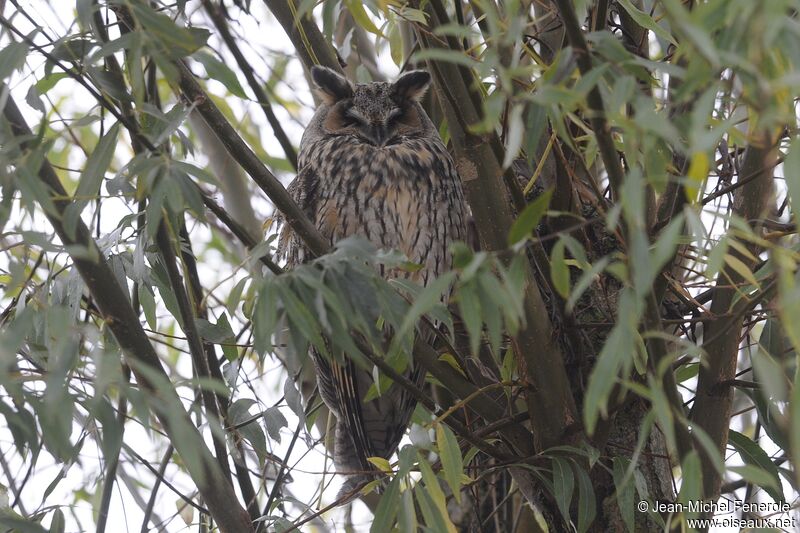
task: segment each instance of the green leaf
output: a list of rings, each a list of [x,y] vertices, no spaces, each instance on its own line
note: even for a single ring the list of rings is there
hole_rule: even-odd
[[[278,294],[274,283],[266,282],[261,288],[258,293],[255,303],[252,317],[254,332],[254,348],[258,354],[263,354],[273,349],[272,336],[275,332],[279,315],[278,310]]]
[[[48,74],[40,80],[35,83],[34,86],[40,95],[44,95],[50,90],[61,80],[69,77],[68,73],[60,72]]]
[[[68,37],[60,40],[54,47],[51,54],[57,60],[72,62],[82,62],[90,50],[97,44],[94,40],[83,37],[78,36],[74,37]]]
[[[790,407],[790,424],[789,428],[791,437],[790,440],[791,449],[790,450],[794,466],[800,464],[800,372],[796,372],[792,393]]]
[[[743,434],[731,429],[729,432],[729,443],[734,447],[744,460],[746,464],[763,472],[766,480],[765,484],[758,484],[777,502],[785,502],[783,493],[781,489],[781,483],[777,467],[762,448],[758,444],[748,437]]]
[[[471,68],[474,68],[480,64],[473,58],[465,53],[452,50],[448,50],[440,48],[428,48],[417,51],[413,57],[414,61],[422,62],[426,60],[430,60],[461,65]]]
[[[419,527],[416,514],[416,510],[414,505],[413,494],[412,490],[407,490],[402,493],[402,499],[401,506],[398,518],[398,525],[400,533],[417,533]]]
[[[639,308],[630,289],[624,289],[620,294],[620,300],[618,314],[619,319],[606,341],[592,371],[584,400],[584,421],[589,435],[593,433],[599,414],[606,414],[608,396],[617,382],[621,370],[629,368],[632,363],[635,349],[635,340],[638,336],[635,325],[630,322],[640,315]]]
[[[374,515],[373,521],[370,527],[370,532],[384,533],[392,530],[399,509],[398,502],[400,498],[400,476],[395,476],[389,484],[386,490],[382,495],[379,503]]]
[[[578,483],[578,520],[577,529],[579,533],[583,533],[588,530],[595,518],[596,514],[596,499],[590,478],[584,469],[573,463],[574,469]]]
[[[74,196],[74,200],[66,209],[64,215],[64,227],[68,234],[74,236],[80,214],[85,206],[93,199],[98,196],[103,178],[108,170],[118,146],[117,139],[121,124],[116,123],[99,141],[90,155],[82,172]]]
[[[800,223],[800,137],[795,137],[791,142],[783,165],[784,171],[784,176],[788,189],[788,194],[791,201],[793,215],[796,222]]]
[[[65,518],[63,513],[60,508],[56,508],[51,518],[51,524],[49,529],[49,533],[65,533]]]
[[[356,23],[365,30],[378,36],[386,38],[378,27],[377,27],[369,16],[364,7],[362,0],[344,0],[345,5]]]
[[[397,22],[392,22],[389,27],[388,38],[391,58],[395,65],[399,67],[402,66],[404,54],[403,43],[403,37],[401,27]]]
[[[225,64],[212,55],[204,51],[197,51],[192,57],[203,65],[209,77],[221,83],[234,95],[240,98],[247,98],[247,97],[234,71]]]
[[[470,341],[470,354],[477,354],[482,335],[482,324],[479,301],[479,294],[474,283],[470,282],[461,286],[457,293],[458,306],[461,314],[461,318],[467,330]]]
[[[553,248],[550,260],[550,272],[553,285],[557,292],[564,298],[568,298],[570,289],[570,271],[565,259],[565,244],[562,240],[558,240]]]
[[[530,235],[538,225],[547,210],[551,198],[553,193],[553,189],[549,189],[532,202],[526,206],[514,222],[509,232],[508,241],[509,245],[513,245]]]
[[[436,441],[446,480],[450,487],[457,502],[461,502],[461,483],[463,471],[463,460],[458,442],[451,430],[442,423],[436,424]]]
[[[760,286],[751,269],[739,258],[732,254],[725,254],[724,259],[725,263],[738,274],[743,279],[753,286],[758,287]]]
[[[397,335],[401,336],[409,333],[423,315],[430,312],[433,309],[442,305],[442,295],[445,294],[453,282],[455,274],[451,272],[447,272],[434,280],[417,294],[403,321]]]
[[[702,465],[697,451],[693,450],[682,460],[681,471],[682,475],[680,492],[677,501],[687,504],[692,501],[698,501],[702,499]]]
[[[437,508],[446,508],[446,498],[439,483],[439,479],[433,471],[426,458],[421,455],[423,454],[418,454],[419,459],[418,462],[419,468],[422,475],[422,481]]]
[[[417,502],[421,510],[427,527],[432,531],[436,533],[456,533],[455,527],[450,520],[446,507],[438,506],[436,504],[428,492],[427,487],[418,484],[414,489],[414,493]]]
[[[566,522],[570,523],[570,509],[574,487],[574,477],[569,461],[559,457],[553,457],[552,461],[553,475],[553,486],[554,496],[559,509]]]
[[[617,0],[619,5],[624,9],[637,24],[645,28],[654,32],[657,36],[666,41],[677,46],[677,43],[671,34],[658,24],[651,16],[635,7],[629,0]]]
[[[22,43],[10,43],[0,51],[0,80],[4,80],[10,76],[13,72],[21,69],[25,62],[28,52],[28,46]]]
[[[299,391],[290,375],[285,381],[283,388],[284,398],[287,404],[294,413],[301,421],[305,419],[305,413]]]
[[[146,31],[146,36],[151,39],[157,46],[159,54],[154,55],[158,65],[163,68],[168,65],[162,59],[180,59],[193,53],[205,45],[210,34],[208,30],[193,28],[186,28],[178,26],[170,17],[155,11],[145,4],[136,2],[132,6],[135,18],[142,24]]]
[[[0,525],[10,529],[4,530],[15,533],[49,533],[39,524],[27,519],[25,519],[11,511],[0,511]]]
[[[679,29],[694,46],[699,53],[710,63],[715,67],[721,62],[715,45],[711,37],[705,28],[698,26],[692,19],[689,12],[679,0],[662,0],[661,3],[671,19],[672,27]]]
[[[613,457],[613,477],[616,490],[616,497],[621,515],[626,526],[627,531],[634,532],[635,522],[634,507],[635,489],[633,476],[628,476],[627,473],[630,466],[630,461],[622,457]]]
[[[280,430],[288,426],[288,422],[278,407],[272,406],[265,411],[263,416],[268,435],[272,439],[279,443],[281,442]]]

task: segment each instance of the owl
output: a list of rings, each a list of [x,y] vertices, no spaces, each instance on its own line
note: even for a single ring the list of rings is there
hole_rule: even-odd
[[[354,84],[332,70],[315,65],[310,72],[322,101],[301,139],[297,176],[288,188],[289,193],[331,244],[346,237],[359,236],[366,238],[379,248],[399,250],[422,268],[412,273],[390,272],[386,276],[407,275],[424,286],[451,267],[450,245],[465,238],[467,216],[461,182],[452,159],[420,102],[430,83],[430,75],[422,70],[404,73],[393,83],[380,82]],[[375,399],[365,402],[365,397],[373,381],[372,374],[346,357],[343,363],[325,358],[312,349],[310,354],[315,366],[318,386],[322,398],[336,418],[333,457],[337,472],[347,476],[340,497],[372,477],[365,473],[374,470],[366,458],[376,456],[390,459],[406,430],[416,401],[399,385],[394,385]],[[290,267],[302,263],[310,256],[300,239],[284,224],[278,246]],[[420,386],[424,380],[424,371],[413,362],[406,371],[407,377]]]

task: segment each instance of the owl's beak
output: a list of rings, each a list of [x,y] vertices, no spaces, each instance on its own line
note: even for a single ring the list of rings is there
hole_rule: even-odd
[[[368,129],[367,136],[374,145],[378,147],[383,147],[389,139],[389,134],[388,127],[382,123],[372,123]]]

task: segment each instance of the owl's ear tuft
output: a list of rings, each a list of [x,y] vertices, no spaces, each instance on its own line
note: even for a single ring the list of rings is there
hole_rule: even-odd
[[[326,104],[330,105],[340,100],[352,97],[354,92],[353,87],[349,81],[341,75],[329,68],[316,65],[311,68],[311,76],[318,89],[319,94]]]
[[[424,71],[415,70],[404,74],[393,84],[392,89],[394,96],[399,99],[407,100],[420,101],[424,96],[429,87],[431,79],[430,74]]]

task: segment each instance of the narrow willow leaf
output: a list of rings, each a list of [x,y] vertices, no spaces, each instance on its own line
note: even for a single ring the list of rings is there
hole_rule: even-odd
[[[653,32],[662,39],[674,45],[678,44],[672,35],[655,21],[651,16],[635,7],[630,0],[617,0],[619,4],[630,16],[637,24]]]
[[[247,97],[236,75],[232,69],[212,55],[203,51],[195,52],[192,57],[203,65],[209,77],[223,84],[228,91],[240,98],[245,98]]]
[[[577,529],[579,533],[584,533],[591,527],[596,515],[596,498],[591,480],[585,470],[574,464],[573,465],[578,487],[578,520]]]
[[[759,485],[777,502],[784,502],[784,496],[782,490],[780,490],[781,484],[777,466],[772,461],[767,454],[758,444],[748,437],[743,434],[731,429],[729,432],[729,442],[734,447],[744,460],[746,464],[763,471],[768,482],[764,485]]]
[[[708,176],[708,165],[709,167],[708,155],[704,152],[696,152],[692,157],[686,177],[689,178],[686,187],[686,199],[693,203],[697,202],[698,196],[700,189]]]
[[[795,377],[791,399],[790,416],[790,440],[791,448],[790,450],[794,465],[800,464],[800,371],[797,371]],[[796,479],[800,478],[800,474],[795,472]]]
[[[381,37],[386,38],[378,27],[374,23],[365,9],[362,0],[344,0],[344,3],[351,15],[357,24],[367,31]]]
[[[384,533],[392,530],[399,508],[398,503],[400,499],[400,477],[396,475],[389,484],[385,492],[381,495],[381,499],[375,512],[373,521],[370,528],[370,532]]]
[[[401,506],[398,518],[398,525],[400,533],[417,533],[418,529],[418,523],[413,498],[413,494],[411,490],[407,490],[402,493],[402,499]]]
[[[64,515],[60,508],[56,508],[52,515],[50,524],[49,533],[64,533],[66,528],[65,519]]]
[[[697,451],[693,450],[682,460],[681,471],[682,475],[680,492],[678,496],[678,501],[687,504],[692,501],[698,501],[702,499],[702,465]]]
[[[568,298],[570,289],[570,275],[569,268],[565,259],[565,243],[560,239],[555,245],[551,253],[550,264],[550,273],[554,288],[564,298]]]
[[[389,27],[388,36],[391,57],[396,66],[400,67],[403,62],[404,53],[403,44],[403,37],[400,24],[396,22],[392,22]]]
[[[305,419],[305,413],[300,395],[295,383],[291,377],[292,376],[288,376],[284,383],[283,391],[285,400],[290,408],[301,421]]]
[[[0,513],[0,525],[8,529],[5,531],[12,531],[15,533],[48,533],[48,531],[39,524],[28,519],[22,518],[21,516],[3,512],[4,513]]]
[[[476,354],[482,337],[482,322],[480,314],[479,297],[475,283],[468,282],[460,287],[457,294],[458,303],[460,314],[468,333],[470,341],[470,354]]]
[[[751,269],[739,258],[731,254],[725,254],[724,259],[725,263],[744,279],[744,280],[756,287],[760,286]]]
[[[573,493],[575,483],[573,473],[568,460],[558,457],[553,457],[552,461],[553,475],[553,489],[556,502],[561,513],[566,522],[570,523],[570,509]]]
[[[592,434],[600,414],[606,415],[608,396],[616,383],[621,370],[629,368],[633,360],[635,348],[635,340],[638,336],[635,325],[628,320],[621,319],[614,327],[608,337],[598,358],[589,380],[589,384],[584,401],[584,420],[588,433]],[[618,317],[636,317],[640,315],[638,307],[631,290],[623,290],[620,296]]]
[[[525,238],[531,235],[533,231],[537,226],[546,212],[554,189],[549,189],[528,205],[523,210],[514,222],[509,232],[508,241],[509,245],[513,245]]]
[[[749,464],[741,466],[730,467],[729,470],[739,475],[748,482],[765,489],[769,489],[770,496],[778,489],[774,484],[774,480],[771,475],[762,468]],[[781,498],[777,501],[781,501],[782,495]]]
[[[613,457],[613,476],[616,493],[616,497],[621,516],[626,526],[627,531],[634,532],[635,521],[634,508],[635,488],[633,476],[628,476],[627,472],[630,466],[630,461],[623,457]]]
[[[792,206],[792,211],[795,221],[800,220],[800,137],[795,137],[791,142],[784,163],[784,175],[788,190],[789,196]]]
[[[421,510],[427,527],[432,531],[436,533],[456,533],[456,529],[450,519],[446,507],[437,506],[424,486],[418,484],[414,490],[416,500]]]
[[[139,301],[142,307],[147,323],[151,330],[157,331],[156,305],[154,296],[150,288],[143,285],[138,285],[138,291]]]
[[[461,502],[461,482],[463,471],[463,460],[458,442],[455,436],[450,429],[440,422],[436,427],[436,440],[446,480],[450,487],[457,502]]]
[[[67,207],[64,216],[64,226],[69,235],[74,235],[78,219],[82,210],[89,201],[97,197],[103,179],[112,161],[117,145],[117,139],[121,124],[115,123],[99,141],[89,157],[80,178],[74,195],[75,201]]]
[[[146,35],[148,39],[154,39],[160,54],[154,54],[154,58],[161,67],[168,64],[162,59],[179,59],[191,54],[205,45],[210,34],[208,30],[196,28],[187,28],[179,26],[169,17],[152,9],[147,4],[135,3],[131,5],[134,15],[138,22],[147,30]]]
[[[419,458],[418,463],[420,471],[422,475],[422,481],[425,487],[437,508],[441,508],[446,507],[446,498],[439,483],[439,479],[433,471],[427,460],[419,453]]]
[[[432,310],[433,308],[441,305],[442,297],[451,285],[455,277],[455,273],[449,272],[437,278],[418,293],[414,300],[405,317],[398,333],[401,336],[411,331],[421,317]]]
[[[390,462],[386,459],[382,457],[368,457],[367,460],[383,472],[389,474],[393,472]]]
[[[438,48],[421,49],[412,56],[415,61],[420,61],[431,60],[457,64],[472,68],[480,65],[475,59],[463,52]]]

